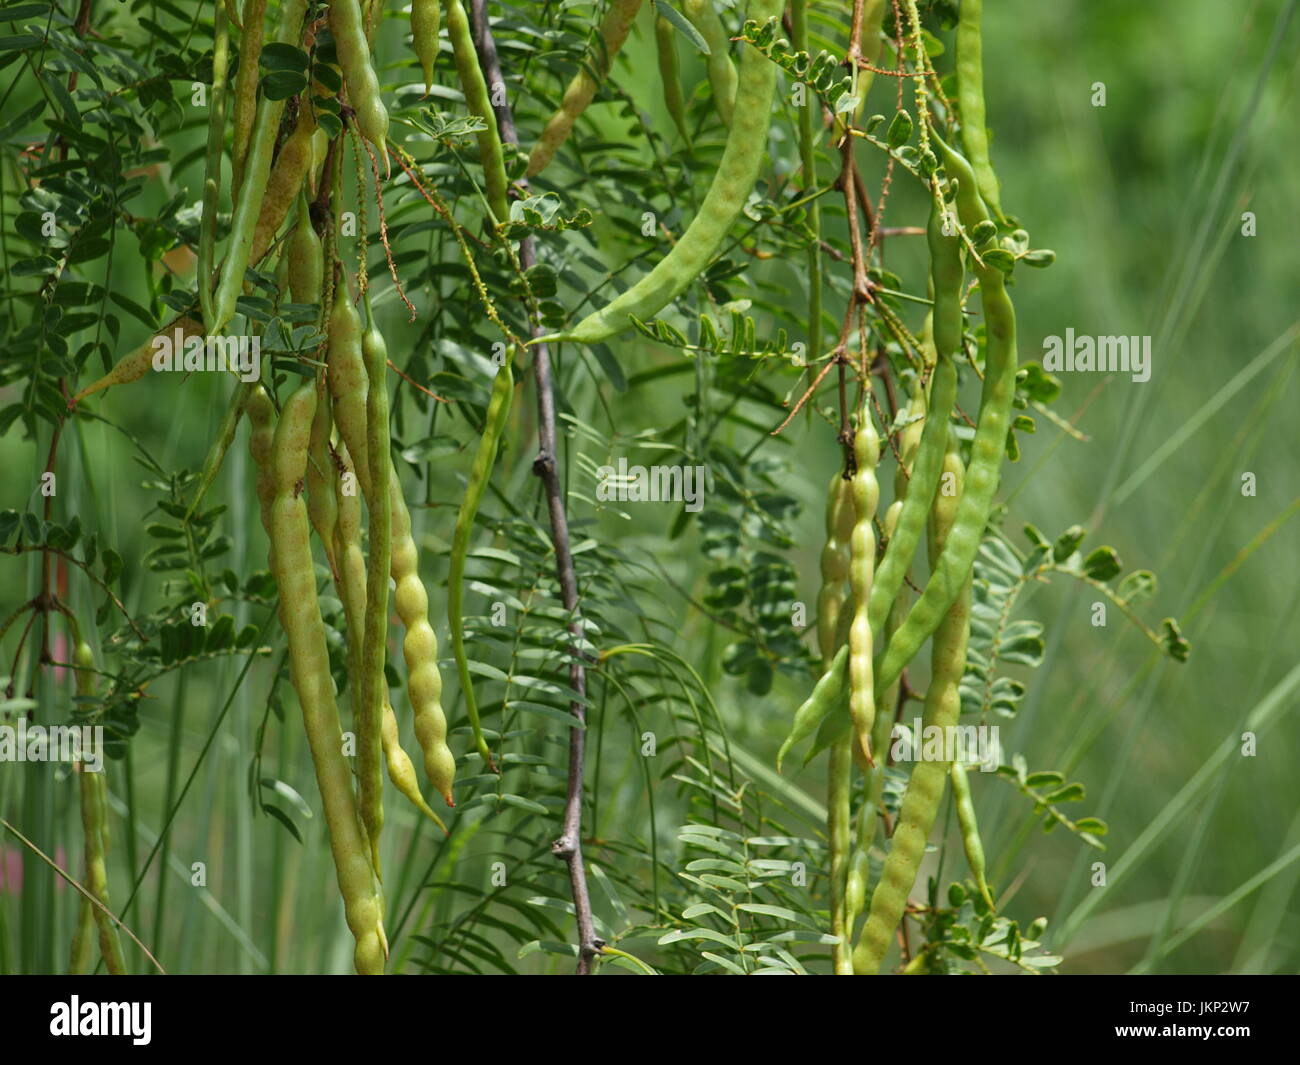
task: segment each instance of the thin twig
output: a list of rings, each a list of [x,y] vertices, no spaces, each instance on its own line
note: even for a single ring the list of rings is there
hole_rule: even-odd
[[[581,697],[570,704],[573,715],[585,725],[585,670],[579,650],[583,635],[578,588],[569,535],[564,494],[557,471],[554,393],[548,345],[539,343],[532,350],[537,393],[539,449],[532,470],[541,479],[546,493],[559,584],[574,644],[570,649],[570,687]],[[561,836],[552,844],[552,854],[567,864],[578,929],[577,975],[589,975],[604,944],[596,935],[582,853],[582,818],[585,760],[585,728],[571,728],[567,791]],[[504,85],[498,54],[487,17],[485,0],[471,0],[471,23],[475,46],[488,86]],[[506,93],[492,93],[499,131],[504,142],[518,145],[518,135]],[[532,236],[523,237],[518,258],[524,272],[534,266],[536,253]],[[534,339],[544,332],[535,316],[530,328]]]

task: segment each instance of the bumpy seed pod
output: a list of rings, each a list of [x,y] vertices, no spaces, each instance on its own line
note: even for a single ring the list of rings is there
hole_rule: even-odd
[[[875,469],[879,454],[879,439],[872,423],[869,406],[864,404],[860,414],[860,422],[854,441],[856,468],[850,490],[855,520],[850,539],[850,581],[854,614],[849,630],[849,709],[854,726],[855,742],[867,762],[871,760],[870,738],[875,718],[875,706],[872,673],[873,633],[869,620],[868,604],[873,582],[876,546],[873,523],[879,495]]]
[[[836,651],[835,637],[841,611],[846,595],[846,584],[850,569],[850,540],[854,527],[854,510],[850,483],[837,471],[833,476],[828,490],[825,523],[826,537],[820,559],[821,582],[817,603],[817,642],[824,669]]]
[[[739,80],[736,68],[729,54],[730,44],[729,35],[718,14],[713,0],[685,0],[683,7],[685,13],[707,44],[709,51],[707,59],[707,71],[713,95],[714,105],[725,126],[730,127],[735,106]]]
[[[361,515],[360,496],[354,486],[351,492],[345,491],[344,479],[341,475],[335,483],[338,520],[335,527],[335,554],[339,569],[338,587],[344,608],[348,643],[350,676],[359,678],[361,674],[361,646],[364,627],[366,584],[366,562],[361,546]],[[390,702],[385,696],[383,711],[382,734],[383,750],[389,777],[399,792],[446,833],[445,825],[424,800],[417,781],[413,763],[401,745],[398,724]],[[446,774],[446,794],[450,795],[450,780],[456,766],[449,750],[435,762],[435,766],[451,765]],[[345,444],[340,440],[338,447],[338,465],[341,473],[349,472],[351,460]],[[400,551],[395,545],[393,553],[395,561]],[[400,605],[402,597],[399,593],[396,599]],[[395,523],[399,512],[394,508]],[[436,652],[433,667],[436,671]]]
[[[87,925],[84,915],[86,909],[92,910],[90,920],[97,929],[100,949],[107,971],[114,975],[125,974],[126,969],[116,925],[110,916],[106,860],[108,845],[106,782],[104,770],[93,774],[80,765],[78,775],[81,814],[84,839],[85,887],[102,905],[102,909],[83,899],[83,918],[78,927],[79,941],[74,941],[72,965],[84,967],[89,954],[88,935],[83,936],[81,929]],[[78,696],[93,697],[96,693],[93,652],[85,641],[80,641],[74,651],[75,683]]]
[[[913,767],[879,883],[872,895],[870,911],[854,950],[854,971],[859,974],[876,974],[884,957],[912,890],[952,763],[940,760],[919,760]],[[933,634],[932,671],[923,713],[926,726],[946,731],[955,725],[960,713],[959,685],[964,671],[970,626],[970,576]],[[959,491],[952,496],[936,495],[931,522],[931,558],[938,559],[956,529],[963,472],[954,437],[945,458],[944,474],[951,474]]]
[[[889,642],[877,665],[877,689],[893,683],[941,622],[966,585],[990,514],[999,481],[1015,393],[1017,362],[1015,314],[1001,271],[994,265],[976,264],[987,338],[984,381],[976,432],[972,442],[962,498],[950,533],[920,597]],[[968,162],[932,133],[949,176],[958,179],[956,202],[962,225],[969,231],[988,217]]]
[[[950,774],[959,826],[967,861],[976,884],[984,900],[991,910],[997,909],[986,878],[985,858],[966,768],[960,761],[955,761],[951,767]]]
[[[440,11],[441,0],[413,0],[411,7],[410,20],[413,38],[413,47],[422,69],[424,75],[426,94],[432,89],[433,71],[439,47]]]
[[[305,197],[299,197],[297,225],[288,239],[286,252],[288,265],[290,295],[293,302],[301,304],[320,304],[324,279],[324,257],[322,241],[311,223],[310,211]]]
[[[442,679],[438,666],[438,641],[429,620],[427,593],[418,573],[418,552],[412,533],[411,517],[398,488],[393,498],[391,572],[396,586],[394,594],[395,608],[404,627],[403,652],[408,672],[407,688],[413,712],[417,737],[424,755],[426,774],[449,806],[453,804],[452,789],[455,773],[455,759],[446,742],[447,724],[441,706]]]
[[[316,127],[309,108],[304,107],[300,113],[296,127],[279,152],[267,181],[252,239],[249,261],[255,264],[261,261],[298,198],[313,157],[312,141]]]
[[[109,372],[75,394],[70,403],[74,406],[89,396],[116,385],[131,383],[145,376],[152,367],[155,354],[159,349],[160,338],[165,339],[174,345],[178,335],[182,343],[192,337],[205,335],[203,325],[196,319],[187,315],[181,315],[159,330],[149,340],[120,359]]]
[[[568,137],[575,123],[595,96],[600,81],[588,70],[588,63],[584,63],[567,87],[559,107],[544,128],[529,156],[527,175],[533,177],[545,168]],[[641,5],[641,0],[612,0],[603,17],[597,32],[600,42],[589,58],[589,65],[603,78],[626,39]]]
[[[370,542],[366,584],[366,605],[356,726],[358,739],[356,765],[360,786],[359,803],[377,874],[379,870],[379,838],[384,818],[382,802],[382,717],[387,690],[384,675],[385,650],[387,639],[391,528],[389,429],[388,398],[386,385],[387,353],[383,337],[373,325],[363,337],[362,350],[368,378],[367,409],[367,444],[373,493],[369,513]]]
[[[354,958],[358,974],[382,974],[386,953],[381,901],[376,890],[372,866],[352,790],[351,773],[344,756],[342,736],[316,588],[306,505],[301,493],[316,402],[315,383],[305,383],[287,399],[275,433],[271,461],[274,496],[271,511],[274,572],[280,592],[280,616],[288,639],[291,674],[303,714],[347,922],[356,942]]]
[[[437,665],[438,645],[428,618],[428,600],[418,576],[418,554],[413,537],[411,518],[394,471],[389,474],[392,543],[390,556],[391,574],[397,586],[395,604],[408,636],[402,641],[416,736],[423,752],[426,776],[448,803],[453,806],[452,791],[456,761],[446,743],[447,723],[440,704],[442,681]],[[328,363],[329,382],[334,398],[335,421],[355,465],[357,478],[367,499],[373,499],[365,416],[368,388],[361,351],[360,322],[348,299],[338,299],[331,315]]]
[[[358,0],[332,0],[329,6],[329,23],[350,103],[355,113],[357,130],[375,147],[381,159],[387,159],[386,138],[390,119],[382,100],[378,81],[371,60],[369,44]]]

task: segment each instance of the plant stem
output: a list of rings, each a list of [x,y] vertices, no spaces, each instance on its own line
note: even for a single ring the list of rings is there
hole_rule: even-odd
[[[570,647],[570,688],[586,699],[585,669],[578,656],[583,627],[578,611],[579,597],[567,521],[564,491],[557,472],[554,394],[548,344],[532,347],[537,394],[539,447],[532,469],[542,481],[547,500],[557,572],[564,608],[570,614],[569,631],[575,641]],[[567,865],[579,934],[576,974],[589,975],[604,944],[596,937],[581,847],[585,757],[585,729],[570,729],[567,793],[561,834],[552,847],[552,853]],[[488,23],[485,0],[471,0],[471,14],[475,47],[488,84],[504,84],[495,43]],[[517,145],[518,139],[511,108],[503,92],[495,109],[502,141]],[[522,240],[519,251],[520,265],[525,272],[536,262],[534,243],[530,235]],[[581,699],[571,702],[571,713],[586,724],[585,702]],[[530,327],[533,338],[542,335],[541,323],[535,319]]]

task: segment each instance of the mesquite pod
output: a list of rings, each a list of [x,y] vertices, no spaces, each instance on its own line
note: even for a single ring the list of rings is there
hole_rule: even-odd
[[[141,378],[151,370],[159,339],[165,338],[174,345],[178,337],[182,343],[192,337],[205,335],[203,324],[195,318],[187,314],[182,314],[161,328],[147,341],[123,357],[104,375],[75,394],[69,404],[74,406],[91,395],[116,385],[131,383]]]
[[[971,872],[982,897],[991,910],[996,909],[993,897],[986,879],[985,858],[966,769],[960,761],[956,761],[951,765],[950,775],[953,787],[954,802],[964,849]]]
[[[878,691],[894,681],[937,627],[968,581],[997,490],[1015,393],[1017,362],[1015,315],[1002,272],[996,266],[976,263],[987,337],[984,380],[976,432],[972,441],[962,497],[952,529],[920,597],[889,642],[877,666]],[[962,225],[969,230],[989,218],[968,163],[932,133],[947,172],[958,180],[956,201]]]
[[[243,182],[245,165],[250,147],[251,132],[257,105],[257,87],[260,59],[264,36],[264,25],[267,0],[245,0],[242,12],[239,50],[239,63],[234,89],[232,156],[232,187],[234,195],[238,196]]]
[[[686,107],[681,84],[679,62],[676,44],[676,32],[671,22],[662,15],[657,15],[655,21],[655,33],[657,60],[664,100],[666,109],[683,140],[690,147],[690,136],[686,119]]]
[[[448,579],[448,621],[458,674],[476,747],[486,766],[495,771],[495,764],[483,734],[464,644],[463,601],[463,580],[471,533],[482,498],[486,491],[509,417],[513,398],[514,381],[511,366],[516,351],[512,345],[495,376],[483,430],[454,528]]]
[[[413,47],[424,74],[426,94],[431,90],[433,78],[433,70],[439,47],[440,10],[441,0],[413,0],[411,7],[410,18],[413,40]]]
[[[287,241],[287,253],[290,297],[295,304],[321,303],[324,281],[324,254],[322,241],[311,223],[310,210],[305,197],[300,197],[298,203],[298,218],[297,225]]]
[[[351,773],[343,753],[343,740],[330,670],[323,623],[318,603],[306,505],[301,493],[316,402],[315,383],[303,384],[286,402],[275,432],[270,466],[275,496],[271,508],[273,568],[280,594],[280,616],[288,639],[291,676],[301,705],[348,926],[355,939],[354,965],[359,974],[382,974],[386,954],[381,902],[375,886],[372,864],[353,795]]]
[[[426,776],[449,805],[453,805],[452,790],[456,761],[446,743],[447,723],[440,704],[442,681],[437,665],[438,644],[428,618],[428,599],[418,575],[418,552],[411,533],[412,523],[399,481],[385,449],[390,466],[389,487],[391,523],[390,573],[398,587],[394,597],[398,615],[407,631],[403,645],[416,737],[423,751]],[[355,465],[357,478],[368,501],[373,499],[365,416],[369,388],[361,354],[360,320],[347,297],[341,293],[331,314],[328,369],[336,423]]]
[[[339,569],[339,589],[347,626],[350,675],[359,678],[361,674],[361,647],[365,613],[366,565],[361,546],[361,515],[360,496],[357,491],[347,492],[341,475],[335,483],[337,510],[334,550]],[[399,792],[446,833],[446,826],[425,801],[418,784],[413,763],[401,745],[398,724],[389,699],[384,697],[382,732],[383,751],[389,777]],[[455,766],[454,759],[443,743],[444,754],[435,764],[446,773],[447,794]],[[340,473],[348,472],[351,461],[345,444],[340,440],[337,450]],[[403,580],[398,580],[397,600],[400,617],[403,598]],[[405,508],[394,508],[393,517],[395,529]],[[393,552],[393,565],[402,551],[395,537]],[[432,669],[436,670],[436,648],[432,660]],[[355,687],[352,694],[354,708],[357,695]]]
[[[846,595],[845,583],[850,575],[850,541],[855,525],[854,505],[850,482],[837,471],[833,476],[828,491],[825,518],[825,530],[826,538],[820,558],[821,585],[818,592],[816,625],[818,649],[824,669],[834,655],[837,646],[836,635],[840,614]]]
[[[373,491],[369,511],[370,537],[366,579],[366,604],[360,675],[356,702],[357,758],[360,809],[377,875],[380,871],[379,839],[384,819],[382,801],[382,733],[383,705],[387,692],[384,669],[388,624],[391,535],[391,507],[389,484],[391,475],[386,344],[373,323],[361,342],[368,383],[366,406],[370,477]]]
[[[115,975],[125,974],[126,969],[116,925],[110,915],[106,859],[108,844],[106,771],[91,772],[79,764],[77,774],[79,785],[80,809],[84,839],[85,887],[102,906],[95,906],[83,897],[82,914],[73,948],[74,971],[88,960],[88,929],[84,911],[91,911],[90,920],[97,929],[100,951],[108,973]],[[75,686],[78,697],[93,697],[96,693],[93,653],[88,643],[79,640],[74,652]]]
[[[626,39],[643,0],[612,0],[603,17],[597,32],[599,41],[589,59],[589,65],[596,71],[596,77],[589,71],[587,62],[583,64],[567,86],[559,107],[547,123],[528,157],[527,177],[533,177],[545,168],[568,137],[574,125],[594,97],[601,78],[605,76]]]
[[[371,61],[370,48],[358,0],[331,0],[329,7],[329,25],[350,103],[355,113],[355,124],[362,136],[374,146],[381,159],[387,160],[386,138],[390,118],[382,101],[378,80]]]
[[[508,182],[505,170],[503,149],[495,113],[474,45],[469,19],[461,0],[446,0],[446,23],[459,80],[469,111],[484,122],[484,128],[477,136],[484,176],[485,193],[490,212],[498,224],[508,219]]]
[[[281,226],[298,198],[313,157],[312,139],[316,128],[308,107],[304,106],[300,113],[294,131],[282,146],[269,175],[255,226],[249,257],[251,263],[256,264],[265,256]]]
[[[872,895],[870,911],[854,952],[854,971],[860,974],[877,973],[912,890],[940,802],[951,763],[941,760],[918,760],[914,764],[879,883]],[[931,679],[922,713],[925,725],[947,731],[956,725],[960,712],[959,685],[964,671],[970,624],[970,576],[933,634]],[[963,472],[954,437],[945,459],[945,475],[950,474],[959,490],[949,497],[941,493],[935,498],[931,527],[931,557],[937,559],[956,527]]]
[[[707,71],[713,95],[714,105],[725,126],[731,127],[739,81],[736,67],[729,54],[730,44],[729,36],[716,10],[713,0],[685,0],[683,6],[684,12],[708,46]]]
[[[868,604],[873,585],[876,546],[873,521],[879,497],[879,490],[875,470],[879,455],[879,440],[872,422],[869,405],[864,402],[860,415],[860,423],[854,439],[855,471],[850,487],[855,522],[850,537],[850,582],[853,613],[848,635],[849,705],[857,747],[869,763],[872,758],[870,739],[875,717],[872,662],[873,632],[869,619]]]

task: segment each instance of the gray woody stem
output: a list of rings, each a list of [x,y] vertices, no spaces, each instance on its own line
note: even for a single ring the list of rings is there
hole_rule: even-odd
[[[585,699],[585,670],[581,660],[582,624],[578,609],[579,596],[571,548],[563,490],[557,473],[554,395],[548,345],[542,344],[532,348],[537,393],[539,450],[533,464],[533,472],[542,479],[547,499],[557,571],[564,608],[570,614],[569,630],[575,641],[570,647],[570,687]],[[567,864],[578,929],[577,975],[592,974],[594,960],[603,945],[595,933],[581,846],[585,756],[585,729],[570,729],[567,794],[561,834],[552,847],[553,854]],[[518,136],[510,105],[503,90],[504,82],[495,43],[488,22],[485,0],[471,0],[471,20],[473,37],[503,142],[518,145]],[[526,272],[535,262],[534,240],[530,234],[522,239],[519,251],[520,264]],[[571,702],[571,713],[585,724],[585,702]],[[540,324],[534,320],[530,328],[533,338],[542,334]]]

